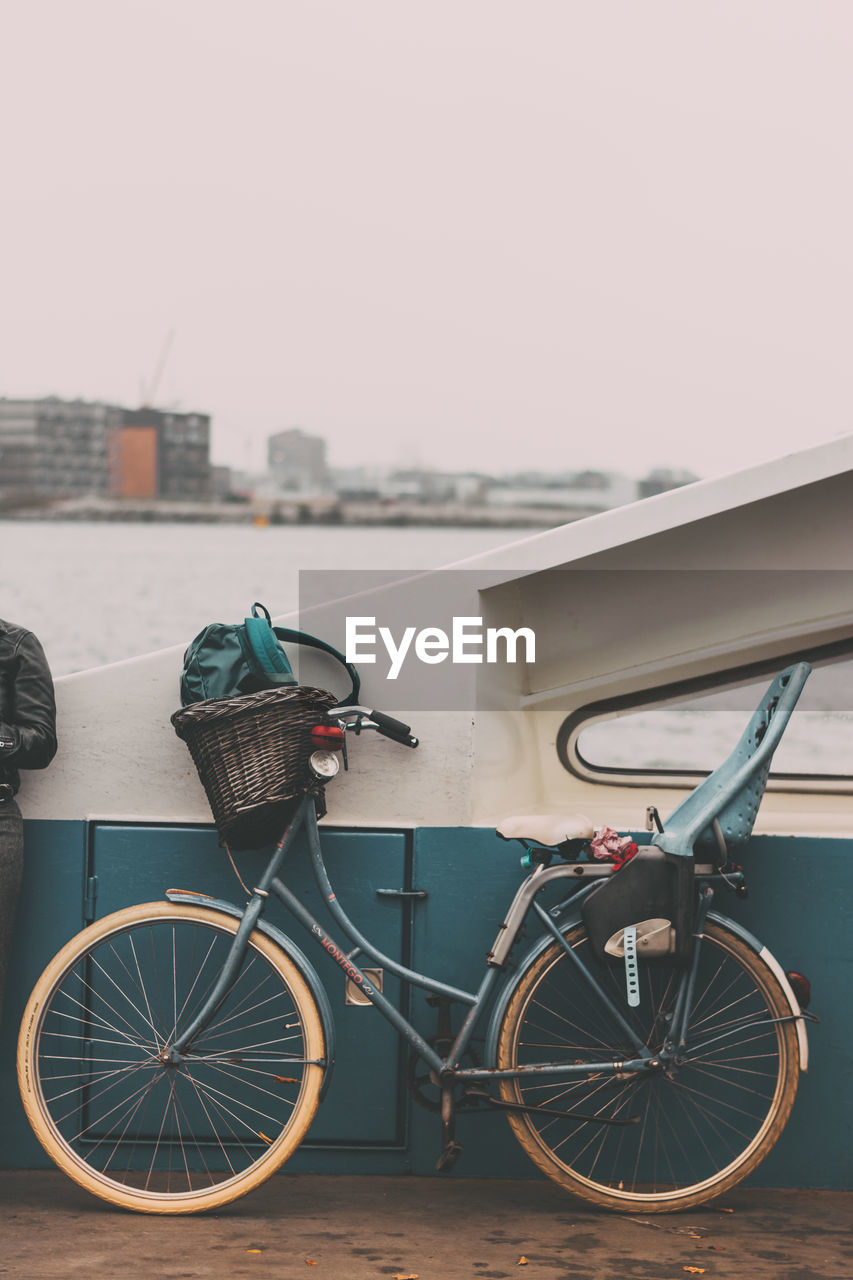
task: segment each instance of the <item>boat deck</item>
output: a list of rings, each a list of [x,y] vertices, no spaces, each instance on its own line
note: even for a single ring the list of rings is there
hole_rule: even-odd
[[[585,1205],[544,1182],[409,1177],[275,1176],[252,1195],[211,1216],[171,1219],[124,1213],[101,1204],[56,1172],[0,1173],[0,1216],[4,1222],[3,1275],[48,1280],[97,1275],[100,1280],[163,1276],[237,1280],[250,1276],[309,1277],[361,1280],[417,1276],[421,1280],[491,1280],[519,1276],[524,1280],[628,1276],[647,1280],[705,1274],[710,1278],[748,1276],[753,1280],[843,1280],[853,1274],[853,1192],[739,1189],[700,1209],[676,1215],[614,1216]]]

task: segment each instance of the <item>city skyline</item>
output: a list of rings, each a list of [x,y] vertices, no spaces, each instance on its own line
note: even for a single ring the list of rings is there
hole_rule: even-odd
[[[295,435],[322,442],[325,454],[329,443],[322,435],[296,424],[289,424],[255,440],[255,461],[249,468],[228,464],[215,456],[215,420],[199,406],[186,406],[177,402],[170,404],[147,403],[130,405],[98,398],[66,397],[53,393],[43,396],[12,396],[0,390],[0,414],[4,405],[8,408],[19,405],[48,406],[53,403],[67,410],[78,404],[81,408],[102,410],[126,416],[129,420],[136,416],[162,418],[172,415],[179,417],[203,417],[207,422],[210,435],[210,466],[225,466],[236,474],[263,474],[269,471],[269,446],[278,437]],[[342,465],[328,459],[327,471],[332,472],[392,473],[405,471],[453,475],[476,474],[497,479],[525,475],[546,478],[574,476],[587,472],[618,475],[622,471],[618,466],[592,465],[571,467],[535,466],[525,457],[520,457],[515,464],[507,467],[489,467],[481,461],[475,466],[430,465],[419,461],[409,462],[390,459],[354,459]],[[690,477],[681,483],[704,478],[682,467],[645,465],[634,471],[628,469],[624,473],[639,481],[655,473],[669,472]]]
[[[265,466],[253,474],[216,465],[210,454],[210,416],[197,412],[163,411],[149,404],[136,409],[96,401],[66,400],[53,396],[40,399],[16,399],[0,396],[0,511],[26,511],[33,506],[57,513],[106,512],[105,499],[113,516],[136,518],[140,501],[153,518],[161,504],[174,513],[174,502],[210,504],[251,501],[281,506],[289,503],[292,518],[373,519],[402,502],[410,517],[418,507],[427,520],[438,508],[464,522],[469,506],[502,508],[517,521],[525,510],[546,509],[569,520],[685,485],[700,478],[689,472],[655,468],[634,479],[612,469],[566,471],[525,469],[512,472],[380,467],[363,464],[341,469],[328,464],[326,440],[295,427],[267,436]]]

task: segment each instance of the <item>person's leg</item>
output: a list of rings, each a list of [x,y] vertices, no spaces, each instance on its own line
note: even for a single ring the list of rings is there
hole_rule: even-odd
[[[20,811],[14,800],[0,805],[0,1012],[1,1016],[7,966],[15,920],[15,914],[20,887],[23,858],[23,825]]]

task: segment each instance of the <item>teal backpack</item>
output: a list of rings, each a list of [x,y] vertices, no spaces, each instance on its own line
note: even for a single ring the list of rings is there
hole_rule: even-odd
[[[351,682],[351,692],[338,705],[358,704],[360,681],[356,669],[332,646],[304,632],[272,626],[269,611],[257,601],[243,624],[209,624],[196,636],[185,652],[180,687],[182,705],[187,706],[203,700],[227,698],[280,686],[295,686],[299,683],[279,641],[285,641],[318,649],[331,655],[344,666]]]

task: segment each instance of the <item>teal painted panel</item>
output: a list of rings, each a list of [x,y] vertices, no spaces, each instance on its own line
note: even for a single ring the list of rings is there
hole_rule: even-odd
[[[853,1023],[850,993],[853,988],[853,962],[848,941],[853,933],[853,842],[846,840],[756,837],[738,859],[748,873],[749,899],[742,901],[725,894],[715,905],[751,930],[772,952],[785,970],[799,970],[812,980],[811,1010],[821,1019],[819,1026],[808,1025],[810,1062],[809,1073],[802,1075],[791,1117],[776,1147],[751,1180],[751,1185],[850,1188],[853,1183],[853,1092],[848,1085],[853,1076]]]
[[[309,1135],[310,1143],[403,1147],[405,1113],[398,1036],[375,1009],[345,1005],[345,979],[339,967],[279,905],[271,900],[267,913],[270,921],[294,938],[318,973],[330,997],[336,1030],[337,1060],[330,1087]],[[246,897],[212,828],[197,826],[132,826],[109,824],[96,826],[93,835],[93,868],[98,878],[97,917],[138,902],[162,900],[167,888],[193,889],[243,905]],[[378,888],[402,888],[405,875],[406,836],[396,832],[373,833],[324,831],[323,846],[329,875],[343,909],[385,954],[400,960],[405,944],[405,908],[399,900],[376,897]],[[352,949],[327,911],[313,876],[306,847],[300,843],[283,869],[282,878],[345,951]],[[267,861],[262,851],[234,855],[241,875],[250,889]],[[385,973],[385,992],[399,1008],[402,984]]]
[[[50,1167],[50,1162],[30,1130],[18,1094],[15,1060],[18,1028],[30,991],[50,959],[83,924],[83,891],[86,860],[86,823],[69,821],[30,820],[25,822],[24,874],[7,981],[0,1038],[0,1113],[3,1117],[3,1140],[0,1144],[0,1168],[29,1168]]]
[[[787,968],[799,969],[811,977],[820,1026],[809,1028],[811,1070],[802,1078],[792,1117],[777,1147],[753,1177],[754,1185],[848,1187],[852,1185],[853,1098],[845,1083],[853,1076],[853,1027],[848,1000],[853,967],[846,941],[853,931],[853,845],[846,840],[755,838],[741,858],[749,874],[750,896],[745,902],[721,892],[715,906],[755,933]],[[453,984],[475,988],[507,905],[524,874],[518,865],[520,846],[501,841],[489,829],[429,828],[414,832],[411,881],[407,881],[406,837],[399,832],[324,832],[332,881],[345,908],[385,950]],[[406,1102],[401,1067],[407,1055],[377,1012],[345,1007],[341,972],[276,905],[270,918],[293,935],[327,983],[335,1011],[341,1053],[330,1092],[307,1144],[287,1166],[294,1172],[432,1173],[440,1144],[439,1117]],[[19,1102],[14,1073],[14,1050],[18,1022],[31,986],[50,957],[81,926],[87,857],[87,824],[70,822],[27,822],[25,876],[0,1046],[0,1102],[6,1122],[0,1160],[5,1167],[44,1167],[48,1162],[30,1133]],[[197,889],[241,902],[243,895],[210,827],[131,827],[114,824],[93,832],[93,858],[99,877],[98,915],[135,902],[161,898],[166,887]],[[466,1148],[453,1176],[540,1177],[516,1144],[503,1116],[488,1114],[459,1119],[458,1135]],[[297,857],[288,879],[318,917],[324,910],[306,859]],[[413,906],[375,898],[377,887],[425,888],[429,898]],[[433,1035],[437,1016],[416,988],[411,995],[414,1022],[425,1035]],[[238,866],[249,884],[260,857],[241,853]],[[393,999],[408,999],[396,984]]]
[[[521,845],[498,838],[492,829],[424,828],[415,833],[413,884],[430,895],[414,914],[413,967],[468,991],[476,991],[486,970],[486,960],[516,889],[528,873],[520,868]],[[457,1135],[465,1150],[454,1170],[454,1176],[521,1178],[541,1176],[519,1148],[505,1117],[497,1111],[458,1116]],[[415,1104],[412,1111],[412,1161],[415,1174],[432,1174],[441,1147],[440,1118]],[[436,1031],[436,1012],[427,1006],[423,992],[414,995],[414,1021],[424,1036]],[[481,1059],[488,1012],[478,1028],[471,1050]],[[454,1005],[453,1030],[457,1030],[464,1011]]]

